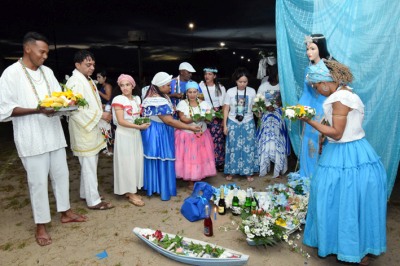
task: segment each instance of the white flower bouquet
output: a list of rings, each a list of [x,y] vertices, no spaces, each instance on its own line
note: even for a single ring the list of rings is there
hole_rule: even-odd
[[[254,99],[254,103],[252,109],[253,112],[256,113],[261,113],[261,114],[267,111],[267,107],[266,100],[265,96],[261,94],[257,94],[255,98]]]
[[[289,120],[294,121],[298,120],[300,118],[307,118],[311,119],[315,116],[316,112],[317,111],[313,108],[308,106],[305,106],[298,104],[294,106],[288,106],[284,108],[282,108],[284,117],[288,118]]]

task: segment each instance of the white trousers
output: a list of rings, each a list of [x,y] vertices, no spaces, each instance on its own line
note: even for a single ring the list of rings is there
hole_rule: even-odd
[[[51,220],[48,192],[48,177],[50,176],[53,192],[55,196],[57,209],[58,212],[63,212],[70,209],[69,188],[69,172],[66,157],[65,147],[57,150],[34,156],[22,157],[21,158],[22,163],[27,173],[28,185],[35,224],[42,224],[49,223]]]
[[[101,201],[98,191],[97,169],[98,163],[98,154],[91,156],[78,156],[81,167],[81,173],[80,192],[80,196],[82,199],[86,199],[87,206],[91,207],[96,205],[100,203]]]

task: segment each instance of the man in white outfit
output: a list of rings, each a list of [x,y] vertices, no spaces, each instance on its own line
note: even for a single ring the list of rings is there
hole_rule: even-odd
[[[59,116],[53,116],[55,110],[47,110],[43,107],[38,108],[39,102],[54,91],[62,91],[51,69],[43,65],[49,54],[48,40],[41,34],[34,32],[28,32],[23,38],[23,57],[6,69],[0,79],[0,121],[4,122],[9,121],[13,122],[14,139],[18,154],[26,171],[34,220],[36,225],[35,239],[38,244],[42,246],[51,244],[52,240],[46,229],[46,223],[50,222],[51,218],[48,194],[48,180],[49,174],[56,201],[57,211],[61,213],[61,223],[86,221],[86,217],[75,213],[70,209],[69,190],[69,174],[65,149],[67,145]]]
[[[100,210],[105,210],[113,208],[113,204],[102,201],[98,191],[97,171],[98,161],[98,153],[106,147],[105,139],[99,126],[103,119],[109,124],[111,119],[111,113],[103,111],[100,97],[95,84],[90,77],[93,73],[95,69],[95,58],[91,52],[84,50],[80,50],[74,55],[75,69],[72,75],[68,80],[66,86],[75,92],[81,94],[88,101],[88,106],[80,108],[70,116],[69,123],[69,127],[71,146],[74,155],[78,157],[81,167],[80,198],[85,199],[89,209]]]

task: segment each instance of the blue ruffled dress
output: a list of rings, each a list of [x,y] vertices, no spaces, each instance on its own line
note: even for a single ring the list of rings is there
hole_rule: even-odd
[[[150,127],[142,131],[142,138],[144,154],[144,188],[147,192],[147,196],[151,196],[154,192],[160,194],[162,200],[170,200],[171,196],[177,196],[176,187],[175,158],[174,133],[174,128],[162,122],[158,115],[173,115],[174,111],[170,101],[161,97],[149,97],[144,100],[142,105],[143,109],[143,116],[150,117],[151,121]]]
[[[355,263],[360,262],[363,257],[368,254],[378,255],[386,251],[386,213],[387,197],[386,172],[380,158],[365,138],[365,134],[361,126],[364,114],[364,107],[359,97],[351,92],[344,90],[333,93],[326,101],[323,106],[325,115],[332,125],[332,103],[339,101],[352,109],[347,116],[347,123],[342,139],[335,141],[328,138],[329,142],[325,146],[321,156],[314,176],[311,181],[311,188],[304,237],[304,244],[318,248],[318,255],[324,257],[330,254],[336,254],[339,260]]]
[[[300,164],[300,168],[299,172],[300,176],[303,176],[312,178],[315,170],[318,164],[319,154],[319,137],[320,133],[310,125],[304,122],[304,126],[302,134],[300,156],[299,155]],[[316,114],[314,120],[321,122],[323,115],[323,110],[322,106],[326,98],[325,96],[316,93],[314,89],[310,87],[305,79],[303,94],[299,100],[299,104],[312,107],[316,109]],[[308,66],[305,72],[305,77],[308,72]]]

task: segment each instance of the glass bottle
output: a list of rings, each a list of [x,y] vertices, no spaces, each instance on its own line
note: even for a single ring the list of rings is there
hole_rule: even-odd
[[[204,220],[204,235],[209,237],[213,236],[213,230],[212,219],[210,217],[210,207],[207,203],[207,205],[205,205],[205,210],[206,218]]]
[[[235,186],[234,191],[234,195],[232,201],[232,214],[236,216],[240,215],[241,213],[241,208],[239,202],[238,195],[237,197],[238,190]]]
[[[254,214],[256,213],[257,209],[257,203],[254,193],[253,193],[251,205],[251,213]]]
[[[251,188],[247,188],[246,198],[244,206],[244,210],[246,213],[250,213],[251,206],[252,200],[252,190]]]
[[[218,204],[218,212],[220,215],[224,215],[226,212],[226,203],[224,197],[224,189],[225,188],[221,187],[220,192],[220,198]]]

